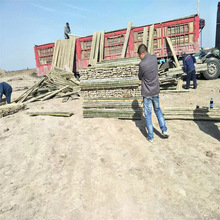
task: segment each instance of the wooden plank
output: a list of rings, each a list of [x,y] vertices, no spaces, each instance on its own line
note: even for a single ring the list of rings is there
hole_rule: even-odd
[[[62,63],[61,59],[63,56],[63,40],[61,40],[60,43],[59,56],[58,54],[57,65],[55,65],[59,68],[63,68],[61,66],[61,61]]]
[[[40,100],[43,101],[44,101],[50,98],[58,93],[63,90],[69,87],[70,86],[66,86],[62,88],[53,92],[50,92],[49,95],[48,95],[42,99]]]
[[[68,53],[67,48],[69,40],[70,39],[66,39],[64,40],[63,41],[63,57],[61,58],[62,62],[61,61],[62,65],[61,63],[61,68],[63,68],[64,70],[65,66],[66,64],[67,66],[67,57]]]
[[[164,89],[166,90],[161,90],[160,93],[182,93],[189,92],[189,90],[168,90]]]
[[[104,58],[104,46],[105,34],[104,30],[102,32],[101,30],[101,35],[100,39],[101,37],[100,42],[100,53],[99,62],[102,62]]]
[[[183,90],[183,81],[180,77],[177,81],[176,91],[177,90]]]
[[[69,117],[73,115],[75,113],[71,112],[27,112],[28,115],[33,116],[40,116],[38,115],[43,116],[52,116],[65,117]]]
[[[129,38],[132,24],[131,20],[128,24],[127,30],[126,33],[124,42],[121,55],[121,58],[124,58],[126,55],[128,43]]]
[[[47,78],[42,78],[42,79],[28,90],[25,92],[25,94],[22,99],[17,102],[22,103],[24,100],[25,102],[25,100],[33,91],[35,89]]]
[[[90,55],[90,59],[89,64],[92,65],[93,65],[94,54],[96,42],[97,34],[97,32],[94,32],[93,35],[92,39],[92,43]]]
[[[153,54],[153,44],[154,30],[154,24],[150,26],[149,38],[148,45],[148,52],[151,54]]]
[[[142,109],[87,109],[83,111],[83,115],[85,118],[94,117],[105,117],[110,118],[108,117],[115,118],[134,119],[141,119],[143,113]]]
[[[97,37],[96,41],[95,52],[93,61],[93,65],[95,65],[97,63],[98,59],[99,52],[100,46],[101,32],[97,32]]]
[[[76,44],[76,38],[74,35],[71,39],[70,37],[71,46],[70,53],[68,60],[69,59],[68,63],[69,65],[70,71],[73,72],[74,68],[75,52]]]
[[[220,116],[219,118],[215,117],[210,117],[206,116],[208,117],[200,116],[184,116],[186,115],[182,116],[177,116],[179,115],[175,116],[171,115],[173,116],[168,115],[170,116],[165,116],[163,117],[167,120],[193,120],[208,121],[220,121]]]
[[[124,88],[133,87],[137,87],[139,86],[141,82],[135,77],[128,77],[126,78],[122,78],[102,79],[86,80],[82,80],[80,83],[81,90],[102,89],[111,88]]]
[[[178,68],[180,68],[180,65],[175,53],[172,43],[169,37],[166,37],[166,39],[167,41],[173,56],[176,64],[177,69]]]
[[[60,60],[59,67],[63,69],[64,67],[64,62],[65,52],[66,40],[62,40],[61,43],[62,47],[61,48],[61,53],[59,57]]]
[[[116,97],[112,98],[113,97],[109,98],[106,97],[102,98],[103,97],[97,98],[84,98],[84,102],[107,102],[105,101],[110,102],[130,102],[134,100],[140,101],[139,102],[143,100],[143,97],[139,96],[135,97],[120,97],[114,98]]]
[[[52,64],[51,69],[55,68],[54,67],[55,61],[57,56],[58,44],[58,39],[55,43],[53,53]]]
[[[147,46],[147,37],[148,31],[148,27],[144,27],[143,32],[143,38],[142,43]]]
[[[83,108],[127,108],[140,109],[142,106],[142,102],[138,102],[137,100],[135,101],[136,100],[129,102],[110,102],[112,101],[106,102],[108,101],[104,102],[84,102],[83,104]]]
[[[61,40],[57,40],[55,44],[53,56],[52,65],[52,69],[53,71],[54,67],[58,66],[57,65],[58,56],[60,51],[60,44]]]

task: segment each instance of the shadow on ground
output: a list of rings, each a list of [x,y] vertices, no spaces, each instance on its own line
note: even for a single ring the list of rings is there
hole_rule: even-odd
[[[145,118],[143,114],[143,110],[141,106],[140,106],[138,101],[136,98],[132,103],[132,107],[135,112],[133,117],[133,121],[138,129],[139,129],[143,136],[147,138],[148,136],[146,129]],[[158,137],[163,138],[164,138],[160,132],[155,128],[154,129],[154,135],[155,133]]]
[[[209,112],[207,108],[207,111],[203,112],[204,113],[206,114],[204,115],[203,116],[204,120],[197,120],[198,114],[197,116],[198,111],[196,110],[193,111],[194,121],[196,123],[200,130],[214,138],[218,140],[219,142],[220,140],[220,132],[217,125],[214,123],[219,123],[216,121],[212,121],[210,116],[209,118],[208,112]]]

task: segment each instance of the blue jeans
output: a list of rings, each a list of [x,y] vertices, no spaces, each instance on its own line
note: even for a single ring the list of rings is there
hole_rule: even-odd
[[[167,131],[167,129],[164,117],[161,110],[159,102],[159,94],[158,96],[150,97],[143,97],[143,101],[145,117],[146,126],[148,131],[148,139],[153,140],[153,132],[152,115],[151,117],[152,111],[152,103],[153,105],[154,111],[157,117],[159,124],[160,127],[162,132],[163,133]]]

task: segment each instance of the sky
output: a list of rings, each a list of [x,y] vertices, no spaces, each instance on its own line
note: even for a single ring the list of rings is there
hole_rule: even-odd
[[[0,0],[0,68],[9,71],[36,67],[34,52],[34,46],[54,42],[59,39],[64,39],[63,33],[65,23],[69,22],[73,34],[84,36],[92,35],[95,32],[103,30],[108,31],[127,28],[128,22],[132,21],[134,26],[141,26],[160,22],[191,15],[197,13],[198,0]],[[199,0],[199,14],[201,18],[205,19],[206,25],[203,31],[203,47],[208,48],[215,47],[216,22],[217,8],[218,0]]]

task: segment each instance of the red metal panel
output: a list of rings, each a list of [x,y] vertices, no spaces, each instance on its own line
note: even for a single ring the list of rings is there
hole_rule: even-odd
[[[35,57],[37,70],[37,75],[40,76],[45,75],[49,72],[51,68],[52,62],[53,53],[54,43],[48,43],[50,44],[39,45],[35,45],[34,49],[35,53]]]
[[[166,36],[170,37],[177,55],[183,50],[187,53],[197,53],[199,50],[199,17],[197,15],[156,24],[154,25],[155,33],[153,40],[154,40],[154,54],[159,58],[166,57],[168,56],[166,44]],[[104,59],[115,59],[120,58],[124,41],[125,34],[127,29],[119,30],[105,33],[104,38]],[[34,47],[35,53],[36,64],[38,71],[38,75],[44,75],[50,70],[51,66],[53,51],[47,48],[54,48],[54,43],[50,43],[52,44],[47,44]],[[87,67],[89,64],[90,55],[92,40],[92,36],[76,38],[76,71],[83,68]],[[150,25],[140,27],[132,28],[130,33],[127,50],[126,57],[131,57],[138,56],[137,51],[138,45],[142,44],[143,38],[143,31],[144,27],[148,27],[149,32]]]
[[[92,36],[88,36],[86,37],[78,38],[76,41],[76,71],[78,71],[80,69],[87,67],[89,64],[90,55],[92,40]]]

